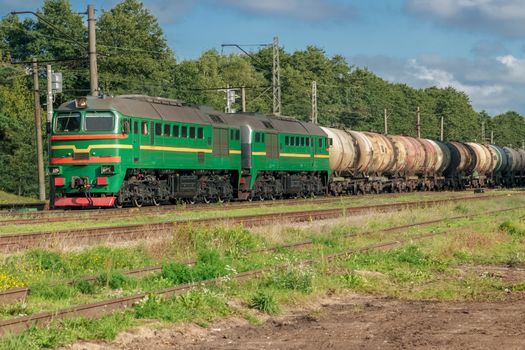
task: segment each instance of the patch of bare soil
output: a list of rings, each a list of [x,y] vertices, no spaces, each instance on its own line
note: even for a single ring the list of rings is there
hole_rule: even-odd
[[[188,324],[166,327],[157,322],[123,332],[111,343],[97,342],[80,342],[62,349],[76,350],[209,349],[316,349],[324,348],[339,349],[437,349],[525,349],[525,293],[508,291],[508,301],[498,302],[450,302],[412,301],[357,295],[335,296],[330,292],[327,297],[301,309],[288,311],[284,316],[270,317],[260,314],[259,319],[265,323],[255,327],[242,318],[231,318],[218,321],[207,329],[195,324]],[[475,273],[481,276],[496,278],[509,283],[519,283],[525,281],[525,269],[517,267],[463,265],[456,268],[461,273]],[[243,308],[240,302],[230,302],[233,308]],[[371,271],[357,271],[362,274],[379,274]]]
[[[220,321],[206,329],[195,325],[186,325],[155,330],[139,328],[122,334],[112,343],[79,343],[67,348],[76,350],[151,349],[165,350],[170,349],[415,349],[525,349],[525,298],[514,295],[513,301],[495,302],[450,302],[412,301],[356,295],[333,296],[306,310],[289,311],[283,316],[268,318],[262,325],[254,326],[241,319],[234,318]]]

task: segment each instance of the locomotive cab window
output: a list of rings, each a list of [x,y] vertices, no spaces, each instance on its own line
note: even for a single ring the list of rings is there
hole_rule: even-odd
[[[63,113],[65,114],[60,114],[56,117],[55,126],[55,132],[75,132],[80,131],[81,117],[80,113]]]
[[[256,133],[255,136],[255,142],[257,143],[261,142],[261,135],[260,133]]]
[[[240,130],[235,130],[235,140],[238,140],[236,141],[240,140]]]
[[[148,122],[143,122],[142,125],[142,134],[144,135],[148,135],[149,131],[148,133]]]
[[[133,125],[134,125],[134,134],[139,134],[139,128],[138,124],[139,125],[137,121],[135,121]]]
[[[156,123],[155,126],[155,134],[158,136],[162,135],[162,124],[158,123]]]
[[[115,122],[115,115],[110,112],[87,112],[85,116],[85,131],[113,131]]]

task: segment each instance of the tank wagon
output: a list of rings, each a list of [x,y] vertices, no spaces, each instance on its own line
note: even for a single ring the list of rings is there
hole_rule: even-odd
[[[506,147],[473,143],[450,142],[446,144],[433,140],[323,127],[289,118],[250,113],[225,114],[207,107],[190,105],[176,100],[138,95],[127,95],[114,97],[86,97],[67,102],[57,109],[52,121],[49,167],[52,205],[59,207],[94,207],[158,205],[165,202],[206,202],[236,199],[247,200],[320,195],[330,193],[334,195],[425,190],[456,189],[497,185],[512,186],[524,183],[525,151]]]

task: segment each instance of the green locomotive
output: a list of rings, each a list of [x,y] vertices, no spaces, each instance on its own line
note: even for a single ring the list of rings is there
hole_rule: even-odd
[[[204,202],[236,199],[271,199],[286,196],[309,196],[326,193],[331,172],[329,164],[329,140],[325,132],[318,126],[293,119],[250,113],[227,114],[218,112],[207,107],[189,105],[175,100],[138,95],[126,95],[114,97],[84,97],[65,103],[56,110],[52,123],[49,173],[52,177],[52,204],[56,207],[92,206],[101,207],[132,205],[140,207],[144,204],[158,205],[164,202],[176,202],[180,200]]]

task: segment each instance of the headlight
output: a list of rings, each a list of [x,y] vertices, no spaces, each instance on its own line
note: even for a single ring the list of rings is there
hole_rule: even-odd
[[[49,167],[48,170],[49,175],[57,175],[61,174],[61,168],[59,167]]]
[[[112,165],[105,165],[101,166],[101,174],[114,174],[114,166]]]

